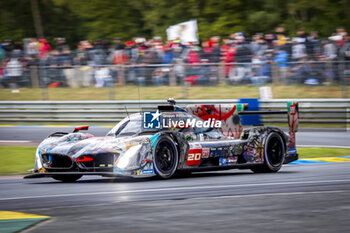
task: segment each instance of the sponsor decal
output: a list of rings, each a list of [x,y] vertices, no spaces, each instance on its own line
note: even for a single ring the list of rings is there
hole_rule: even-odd
[[[204,158],[202,159],[209,158],[210,150],[209,148],[203,148],[202,151],[202,156],[200,157]]]
[[[162,113],[158,111],[149,111],[143,112],[143,128],[148,129],[174,128],[210,128],[208,127],[215,128],[221,128],[222,124],[221,120],[216,120],[215,118],[211,118],[203,120],[199,120],[195,118],[184,115],[180,116],[175,114],[171,115],[167,113]]]
[[[173,120],[169,118],[163,120],[163,127],[166,128],[210,128],[208,127],[215,128],[221,128],[221,121],[220,121],[213,119],[209,119],[204,121],[200,120],[196,120],[195,118],[190,119],[190,118],[183,120]]]
[[[217,157],[221,156],[222,152],[223,151],[220,151],[216,148],[211,148],[210,151],[211,149],[210,156],[211,157]]]
[[[219,158],[219,165],[222,166],[227,166],[228,164],[228,159],[226,158]]]
[[[160,114],[158,110],[156,112],[152,111],[147,112],[143,112],[143,127],[146,129],[161,129],[161,112]]]
[[[190,145],[190,149],[198,149],[202,148],[201,145],[202,144],[196,143],[191,143]]]
[[[228,159],[227,157],[228,163],[232,163],[230,164],[235,163],[237,162],[237,157],[228,157]]]
[[[202,154],[202,149],[190,149],[188,154],[187,156],[187,160],[186,165],[189,166],[199,165],[200,163],[201,158]]]
[[[297,150],[295,149],[289,149],[288,151],[288,155],[293,155],[297,154]]]
[[[154,174],[154,170],[152,169],[149,169],[145,170],[139,170],[137,171],[137,175],[152,174]]]
[[[124,171],[118,168],[114,167],[113,173],[122,174],[126,174]]]
[[[296,113],[296,105],[290,105],[290,113],[291,115],[295,115]]]

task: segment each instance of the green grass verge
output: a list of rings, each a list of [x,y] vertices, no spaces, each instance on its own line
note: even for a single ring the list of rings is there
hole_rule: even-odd
[[[302,147],[304,148],[299,148],[297,149],[299,156],[299,158],[304,159],[311,158],[330,157],[335,157],[350,156],[350,148],[320,148],[306,147]]]
[[[0,146],[0,175],[19,174],[23,174],[28,173],[27,170],[32,169],[34,165],[34,163],[36,147],[32,147],[10,146]]]
[[[34,165],[34,160],[36,147],[31,147],[9,146],[0,146],[0,175],[24,174],[28,173],[27,170],[32,169]],[[335,157],[346,156],[350,155],[350,148],[311,148],[307,147],[305,148],[298,148],[298,152],[301,159],[313,158],[326,157]]]
[[[140,87],[131,85],[127,86],[118,86],[113,89],[113,98],[116,100],[138,100],[138,89],[140,89],[140,96],[142,100],[152,100],[167,99],[170,97],[177,99],[226,99],[249,98],[259,98],[259,87],[251,86],[230,86],[224,85],[207,87],[201,86],[193,86],[186,89],[181,86]],[[32,88],[21,88],[19,92],[13,93],[11,89],[0,89],[0,100],[6,101],[25,100],[42,100],[43,97],[49,100],[110,100],[110,88],[50,88],[46,89]],[[273,94],[273,98],[342,98],[342,89],[340,85],[320,86],[284,86],[270,85]],[[347,94],[350,90],[350,87],[347,87]]]

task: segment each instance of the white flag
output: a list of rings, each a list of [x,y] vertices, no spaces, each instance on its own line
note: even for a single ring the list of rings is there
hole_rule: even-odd
[[[171,26],[167,29],[167,36],[168,40],[181,40],[181,43],[186,44],[190,42],[198,42],[197,33],[197,20],[189,20],[191,21],[182,22],[182,23]]]

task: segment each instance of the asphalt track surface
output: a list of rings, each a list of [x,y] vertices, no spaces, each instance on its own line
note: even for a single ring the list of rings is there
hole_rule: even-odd
[[[24,179],[20,176],[0,177],[0,210],[9,210],[51,216],[53,218],[32,228],[26,232],[182,232],[334,232],[350,232],[350,163],[335,163],[331,164],[295,165],[284,166],[278,174],[254,174],[249,170],[234,170],[215,172],[195,173],[188,177],[179,177],[167,180],[152,178],[143,179],[119,178],[114,179],[95,176],[87,176],[75,183],[61,183],[50,178]],[[315,145],[350,146],[350,133],[345,131],[306,131],[297,133],[297,145]],[[0,140],[23,140],[39,142],[49,134],[56,131],[72,131],[72,127],[35,127],[0,127]],[[97,136],[104,136],[109,128],[91,127],[89,132]]]
[[[297,145],[306,146],[329,146],[350,147],[350,131],[342,130],[329,130],[325,129],[321,130],[316,129],[310,130],[305,129],[301,129],[297,134]],[[0,141],[23,141],[40,142],[50,134],[54,132],[62,131],[65,132],[72,132],[74,127],[47,127],[25,126],[22,127],[18,126],[16,127],[0,127]],[[87,132],[91,133],[96,136],[104,136],[112,128],[98,127],[91,127]]]
[[[86,177],[74,183],[60,183],[49,178],[31,179],[23,179],[19,177],[0,177],[0,209],[52,216],[52,219],[33,228],[27,232],[176,232],[350,232],[350,163],[333,163],[335,164],[293,165],[284,166],[279,173],[271,174],[254,174],[248,170],[233,170],[218,172],[194,173],[191,177],[162,180],[153,178],[141,179]]]

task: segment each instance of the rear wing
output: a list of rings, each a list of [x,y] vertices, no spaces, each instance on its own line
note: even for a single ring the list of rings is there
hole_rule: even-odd
[[[199,105],[187,105],[185,108],[186,111],[194,115],[199,117],[204,120],[214,119],[222,122],[220,130],[225,136],[230,136],[236,139],[240,138],[241,133],[243,129],[238,113],[243,111],[247,109],[248,105],[246,104],[221,104],[207,105],[203,105],[197,104]]]
[[[221,130],[225,136],[231,136],[235,138],[239,138],[243,128],[241,124],[239,116],[242,115],[278,115],[285,114],[288,116],[288,120],[290,136],[293,137],[295,143],[295,134],[298,129],[298,111],[299,111],[297,102],[287,102],[287,110],[278,110],[256,111],[245,111],[249,104],[226,104],[204,105],[187,105],[185,109],[188,112],[199,117],[204,120],[213,119],[217,120],[222,121],[222,126]]]

